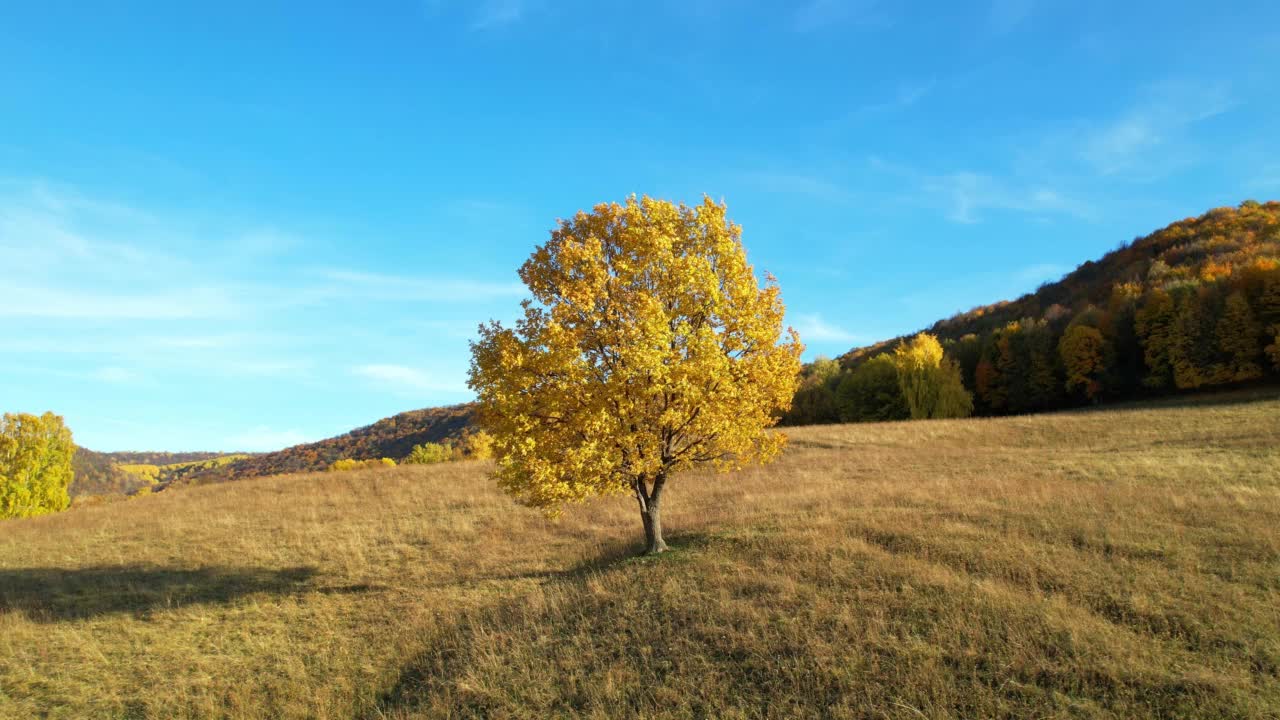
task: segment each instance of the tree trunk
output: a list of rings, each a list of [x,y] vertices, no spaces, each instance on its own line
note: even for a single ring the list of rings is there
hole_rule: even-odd
[[[642,511],[642,519],[644,526],[646,542],[645,554],[650,555],[657,554],[667,551],[668,547],[662,537],[662,532],[659,507],[657,503],[651,503],[646,511]]]
[[[634,487],[640,510],[645,533],[646,547],[644,554],[651,555],[667,552],[668,547],[663,539],[660,515],[660,499],[662,490],[665,484],[665,474],[660,474],[654,478],[652,490],[648,490],[646,481],[642,478],[637,478],[634,482]]]

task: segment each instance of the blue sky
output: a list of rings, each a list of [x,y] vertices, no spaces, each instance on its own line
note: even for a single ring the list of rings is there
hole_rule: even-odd
[[[272,449],[339,433],[398,411],[466,400],[467,343],[479,321],[513,318],[522,292],[515,270],[560,216],[635,192],[696,202],[704,192],[727,201],[757,269],[775,273],[809,358],[914,330],[970,306],[1020,295],[1127,240],[1210,207],[1280,197],[1279,5],[1273,2],[1198,3],[1001,0],[972,3],[878,3],[870,0],[585,2],[553,0],[413,0],[372,3],[85,3],[5,2],[0,16],[0,410],[63,413],[80,443],[96,449]]]

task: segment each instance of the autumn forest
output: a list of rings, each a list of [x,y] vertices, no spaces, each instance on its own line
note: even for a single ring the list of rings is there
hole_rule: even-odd
[[[940,362],[954,365],[978,415],[1004,415],[1171,394],[1189,390],[1280,381],[1280,202],[1246,202],[1235,208],[1219,208],[1179,222],[1134,241],[1017,300],[980,307],[940,321],[925,332],[939,341],[946,355]],[[802,386],[783,422],[790,424],[891,420],[921,417],[908,407],[892,356],[910,338],[900,338],[853,350],[837,360],[821,359],[806,366]]]

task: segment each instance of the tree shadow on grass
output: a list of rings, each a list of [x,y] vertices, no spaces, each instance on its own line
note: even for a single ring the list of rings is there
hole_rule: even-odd
[[[90,618],[108,614],[131,614],[137,617],[147,617],[154,611],[196,604],[225,604],[250,594],[263,593],[281,595],[310,590],[325,592],[361,592],[370,588],[355,586],[351,588],[312,588],[310,583],[316,574],[315,568],[299,567],[280,569],[209,567],[190,569],[134,565],[74,568],[34,568],[0,569],[0,615],[19,611],[35,622],[53,622]]]
[[[463,612],[449,624],[436,630],[438,640],[449,636],[451,640],[442,646],[431,642],[429,648],[404,667],[396,683],[380,695],[374,709],[356,714],[357,720],[374,720],[408,715],[417,717],[417,708],[434,689],[451,686],[462,678],[467,669],[467,638],[478,632],[484,632],[484,622],[503,617],[523,617],[527,610],[524,596],[509,597]],[[641,555],[643,545],[633,541],[615,541],[604,545],[594,557],[587,558],[567,569],[505,574],[484,574],[468,581],[487,581],[548,580],[572,589],[581,589],[592,576],[624,571],[639,566],[684,562],[712,544],[737,542],[734,538],[707,531],[679,531],[667,534],[668,552],[655,556]],[[485,716],[489,714],[481,708],[472,707],[462,712],[461,716]]]

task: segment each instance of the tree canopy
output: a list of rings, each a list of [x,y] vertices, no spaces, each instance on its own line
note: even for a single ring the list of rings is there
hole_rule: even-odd
[[[762,287],[747,260],[739,226],[726,219],[726,207],[707,199],[693,207],[646,197],[601,205],[562,221],[519,271],[532,296],[513,329],[489,322],[474,344],[469,384],[478,393],[478,423],[491,435],[499,486],[524,502],[553,514],[565,505],[597,495],[631,493],[639,502],[649,552],[665,551],[658,512],[662,491],[671,474],[701,464],[725,470],[772,459],[786,441],[782,434],[766,431],[790,404],[797,385],[801,344],[794,330],[782,331],[784,308],[776,281],[769,275]]]
[[[47,412],[40,416],[29,414],[5,414],[0,420],[0,518],[27,517],[64,510],[71,504],[68,489],[73,475],[72,460],[75,449],[71,433],[60,416]]]

